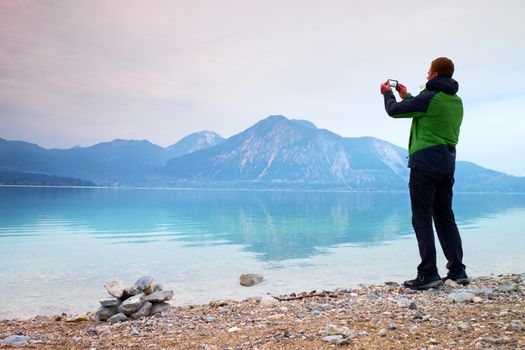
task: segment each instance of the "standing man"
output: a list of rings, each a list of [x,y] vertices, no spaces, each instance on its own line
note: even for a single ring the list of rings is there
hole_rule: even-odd
[[[380,85],[380,91],[384,96],[385,108],[388,115],[394,118],[412,118],[409,145],[409,157],[410,179],[409,184],[412,214],[412,224],[417,238],[421,262],[417,268],[417,275],[415,279],[403,282],[405,286],[412,289],[421,290],[439,286],[442,282],[436,264],[436,254],[432,220],[434,223],[438,238],[448,263],[447,262],[448,275],[442,280],[451,279],[462,284],[468,284],[468,278],[465,271],[465,266],[462,262],[463,257],[462,244],[452,208],[452,202],[456,151],[463,114],[462,100],[456,94],[458,90],[458,82],[452,78],[454,71],[454,63],[444,56],[432,61],[427,78],[426,88],[418,95],[414,97],[407,92],[406,86],[397,83],[396,89],[403,101],[397,102],[388,81]]]

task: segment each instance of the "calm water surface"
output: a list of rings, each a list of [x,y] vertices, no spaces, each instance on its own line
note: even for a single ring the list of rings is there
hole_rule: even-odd
[[[131,284],[141,275],[148,274],[175,292],[174,304],[202,303],[221,298],[241,298],[274,293],[356,287],[359,283],[379,283],[389,280],[400,281],[414,277],[419,257],[410,222],[410,207],[407,193],[295,192],[260,191],[91,189],[59,188],[3,188],[0,193],[0,293],[9,298],[0,298],[0,318],[27,317],[37,314],[96,310],[98,299],[105,296],[104,282],[116,276]],[[470,275],[525,271],[523,222],[525,218],[525,195],[491,194],[456,194],[454,204],[457,220],[464,242],[465,261]],[[239,286],[238,275],[251,272],[264,274],[266,281],[251,288]],[[440,273],[445,274],[445,261],[440,251],[439,260]]]

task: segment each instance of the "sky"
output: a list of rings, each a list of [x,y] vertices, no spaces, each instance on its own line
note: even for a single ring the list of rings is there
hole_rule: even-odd
[[[399,1],[243,0],[53,1],[0,0],[0,138],[33,142],[47,148],[69,148],[76,145],[87,146],[115,139],[146,139],[165,148],[195,131],[212,130],[227,138],[244,130],[265,117],[278,114],[297,119],[305,119],[345,137],[373,136],[407,148],[410,120],[395,120],[386,115],[378,86],[388,78],[397,79],[416,95],[425,81],[431,60],[444,55],[454,61],[465,113],[458,147],[458,159],[472,161],[482,166],[525,177],[525,63],[525,1]]]

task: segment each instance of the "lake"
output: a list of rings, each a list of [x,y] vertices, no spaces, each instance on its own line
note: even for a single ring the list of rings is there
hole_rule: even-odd
[[[0,187],[0,294],[0,318],[29,317],[38,314],[59,314],[63,312],[96,311],[99,299],[105,297],[104,282],[116,276],[130,284],[143,275],[149,275],[176,293],[172,305],[204,303],[213,300],[317,290],[355,287],[359,285],[405,280],[414,277],[419,259],[416,242],[411,225],[408,193],[209,190],[115,189],[91,188],[22,188]],[[525,218],[525,194],[455,194],[454,208],[464,244],[464,262],[470,275],[525,271],[523,222]],[[239,276],[244,273],[264,274],[265,282],[249,288],[239,286]],[[440,274],[446,275],[444,256],[437,246]]]

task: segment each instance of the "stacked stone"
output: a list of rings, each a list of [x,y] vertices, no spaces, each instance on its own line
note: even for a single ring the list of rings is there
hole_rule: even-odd
[[[107,291],[112,297],[100,300],[101,306],[97,312],[98,319],[109,323],[113,323],[125,321],[129,319],[137,319],[151,315],[165,312],[170,310],[170,306],[167,301],[173,299],[173,290],[167,290],[165,292],[160,284],[155,284],[153,280],[150,276],[143,276],[136,281],[131,287],[126,287],[124,283],[116,278],[108,282],[104,286]]]

